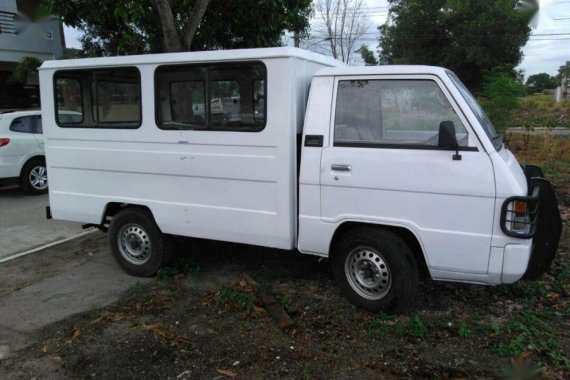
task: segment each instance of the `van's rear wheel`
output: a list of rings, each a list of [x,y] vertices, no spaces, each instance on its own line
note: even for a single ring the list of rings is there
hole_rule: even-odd
[[[341,291],[346,298],[354,304],[367,310],[375,312],[382,311],[389,313],[399,312],[404,310],[412,304],[417,289],[418,279],[418,270],[413,254],[404,240],[392,232],[373,228],[362,228],[348,232],[341,239],[334,248],[332,263],[334,275]]]
[[[109,240],[114,257],[125,271],[133,275],[143,277],[149,277],[154,275],[161,266],[167,264],[170,260],[172,248],[172,240],[170,236],[162,234],[155,222],[152,216],[148,211],[136,208],[128,208],[118,213],[112,220],[109,229]]]

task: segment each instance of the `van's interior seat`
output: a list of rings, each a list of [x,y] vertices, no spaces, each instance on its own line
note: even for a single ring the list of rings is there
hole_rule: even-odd
[[[378,139],[372,128],[371,124],[365,118],[364,120],[353,115],[342,115],[336,128],[336,138],[340,140],[359,141],[374,141]]]

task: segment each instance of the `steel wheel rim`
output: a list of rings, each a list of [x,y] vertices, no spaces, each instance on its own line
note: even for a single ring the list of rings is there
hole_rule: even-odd
[[[127,224],[120,229],[117,239],[117,244],[122,257],[131,264],[138,265],[142,265],[148,261],[152,252],[152,245],[148,233],[140,226],[136,224]]]
[[[29,178],[29,182],[31,186],[35,189],[40,190],[45,190],[48,186],[48,182],[47,171],[45,166],[36,166],[30,171]]]
[[[355,291],[362,297],[369,300],[378,300],[383,298],[390,291],[392,283],[392,277],[390,269],[382,254],[370,247],[358,247],[350,252],[345,261],[345,275],[351,287]]]

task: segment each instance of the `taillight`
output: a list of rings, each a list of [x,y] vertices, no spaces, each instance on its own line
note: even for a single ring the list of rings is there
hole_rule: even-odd
[[[5,146],[9,144],[10,140],[9,138],[0,138],[0,147],[1,147]]]

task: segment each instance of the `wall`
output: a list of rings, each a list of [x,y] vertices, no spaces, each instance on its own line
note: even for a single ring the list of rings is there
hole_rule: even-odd
[[[39,20],[33,21],[23,14],[18,11],[16,0],[3,0],[0,4],[0,62],[19,62],[24,56],[34,56],[41,60],[56,59],[62,57],[64,46],[64,40],[61,25],[57,19],[52,16]],[[21,7],[28,5],[26,1],[19,1]],[[33,0],[29,1],[33,4]]]

